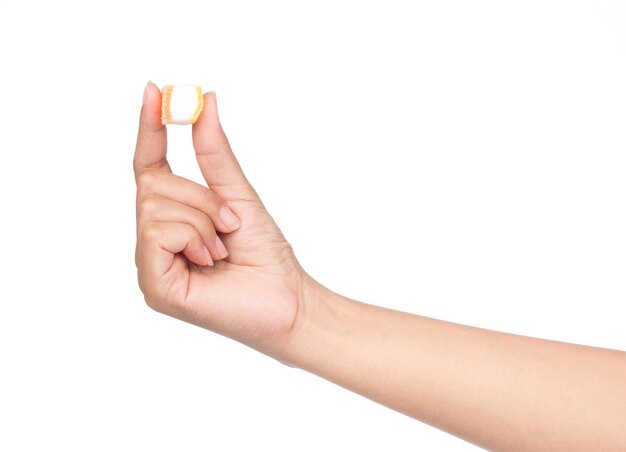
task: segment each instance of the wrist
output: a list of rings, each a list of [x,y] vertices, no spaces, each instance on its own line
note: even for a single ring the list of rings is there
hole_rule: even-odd
[[[320,354],[320,345],[332,342],[332,334],[339,330],[344,315],[349,308],[350,300],[335,293],[322,285],[309,276],[305,274],[302,283],[302,291],[298,308],[291,330],[276,358],[283,363],[291,367],[308,368],[307,364],[314,359],[314,355]]]

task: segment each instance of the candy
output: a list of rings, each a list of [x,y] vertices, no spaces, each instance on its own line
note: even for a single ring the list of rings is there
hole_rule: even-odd
[[[201,87],[193,85],[167,85],[162,88],[162,107],[161,124],[194,124],[203,108],[203,96]]]

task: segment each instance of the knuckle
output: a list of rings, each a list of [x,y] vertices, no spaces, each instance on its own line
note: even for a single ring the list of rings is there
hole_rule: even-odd
[[[156,175],[153,171],[147,170],[140,174],[137,179],[137,184],[144,190],[148,189],[151,187],[155,180],[157,176]]]
[[[157,196],[153,194],[148,194],[142,198],[139,205],[139,211],[141,215],[148,215],[155,212],[157,210],[159,201]]]
[[[157,240],[161,235],[161,229],[158,224],[151,222],[153,223],[147,223],[144,227],[141,234],[142,240],[150,242]]]

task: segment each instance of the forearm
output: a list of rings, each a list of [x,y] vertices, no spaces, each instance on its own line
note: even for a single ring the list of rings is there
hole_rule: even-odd
[[[626,449],[626,353],[616,351],[530,338],[465,326],[395,311],[352,301],[313,284],[308,290],[293,337],[282,359],[396,410],[489,449],[524,450],[597,450]]]

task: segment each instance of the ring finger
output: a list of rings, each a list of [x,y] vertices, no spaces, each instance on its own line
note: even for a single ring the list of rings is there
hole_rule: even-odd
[[[190,206],[156,194],[149,194],[142,199],[138,206],[138,224],[140,228],[144,225],[151,222],[177,222],[190,224],[198,231],[211,255],[214,260],[224,259],[228,254],[226,248],[217,234],[210,218],[204,213]]]

